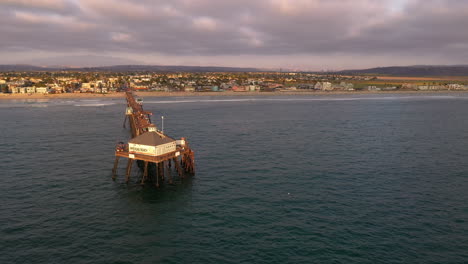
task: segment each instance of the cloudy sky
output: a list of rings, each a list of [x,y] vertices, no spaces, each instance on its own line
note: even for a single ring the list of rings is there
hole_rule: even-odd
[[[468,0],[462,0],[140,0],[0,0],[0,64],[37,62],[44,58],[71,56],[86,58],[93,64],[100,65],[99,56],[109,56],[143,64],[181,65],[242,66],[317,70],[326,69],[362,68],[378,66],[428,64],[468,64]],[[70,60],[67,65],[74,65]]]

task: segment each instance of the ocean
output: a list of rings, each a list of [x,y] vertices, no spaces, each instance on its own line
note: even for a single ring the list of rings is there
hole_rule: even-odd
[[[115,143],[129,139],[129,131],[122,127],[125,110],[125,99],[0,100],[0,148],[2,152],[0,166],[0,263],[468,263],[468,98],[466,94],[372,95],[217,97],[144,97],[144,109],[154,112],[153,121],[159,126],[164,115],[164,131],[175,138],[186,137],[195,152],[196,175],[158,189],[151,185],[139,186],[141,173],[135,165],[130,183],[125,185],[125,164],[121,161],[116,182],[111,180]]]

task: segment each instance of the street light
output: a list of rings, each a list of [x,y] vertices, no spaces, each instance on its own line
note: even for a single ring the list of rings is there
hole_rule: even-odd
[[[164,133],[164,116],[161,116],[162,124],[162,133]]]

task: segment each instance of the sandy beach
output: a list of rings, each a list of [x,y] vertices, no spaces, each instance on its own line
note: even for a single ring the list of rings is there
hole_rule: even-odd
[[[144,97],[180,97],[203,96],[286,96],[295,96],[302,95],[306,96],[321,95],[348,95],[371,94],[419,94],[423,95],[432,94],[444,94],[451,93],[449,94],[466,93],[467,91],[449,91],[444,91],[338,91],[328,92],[306,91],[271,92],[234,92],[230,91],[224,92],[136,92],[137,96]],[[124,98],[124,92],[118,92],[116,93],[101,94],[85,93],[75,93],[53,94],[10,94],[0,93],[0,100],[40,99],[83,99],[114,98]]]

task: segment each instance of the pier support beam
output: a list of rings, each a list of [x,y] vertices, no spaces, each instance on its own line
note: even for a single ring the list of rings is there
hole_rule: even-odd
[[[156,167],[155,165],[155,171],[156,169],[155,174],[155,179],[156,177],[155,185],[158,189],[159,187],[159,163]]]
[[[131,171],[133,163],[133,159],[130,159],[129,157],[127,167],[126,180],[126,182],[127,184],[130,178]]]
[[[176,156],[175,158],[173,158],[174,163],[177,170],[178,174],[180,178],[184,178],[184,175],[180,165]]]
[[[116,156],[115,163],[114,161],[114,166],[112,172],[112,179],[115,180],[116,178],[116,174],[118,166],[119,156]]]
[[[166,179],[165,178],[164,171],[164,162],[159,162],[158,165],[158,169],[159,175],[160,175],[162,180]]]
[[[148,161],[145,161],[144,164],[144,171],[143,176],[141,181],[141,185],[143,185],[145,182],[148,176]]]
[[[170,169],[170,160],[167,161],[163,163],[166,163],[166,176],[168,177],[169,183],[170,184],[174,183],[173,182],[173,181]]]

